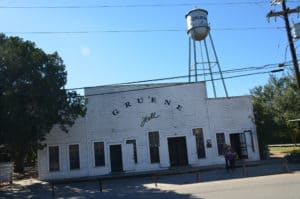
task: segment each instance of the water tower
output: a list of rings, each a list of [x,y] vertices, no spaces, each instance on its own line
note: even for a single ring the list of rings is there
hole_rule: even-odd
[[[199,78],[202,81],[211,81],[213,90],[214,97],[217,97],[216,92],[216,82],[220,81],[223,86],[226,97],[228,97],[228,93],[218,59],[212,37],[210,33],[210,28],[208,24],[207,19],[208,12],[206,10],[197,8],[190,11],[186,14],[187,26],[187,32],[189,36],[189,82],[193,82],[192,78],[194,77],[194,81],[198,82]]]

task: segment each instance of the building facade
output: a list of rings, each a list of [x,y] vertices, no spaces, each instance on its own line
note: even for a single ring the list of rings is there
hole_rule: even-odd
[[[231,145],[238,154],[240,158],[249,161],[259,159],[258,145],[251,100],[250,96],[223,98],[207,98],[205,82],[198,83],[175,83],[92,87],[85,89],[85,95],[88,99],[87,112],[86,117],[78,118],[68,133],[63,132],[58,127],[54,127],[48,135],[45,142],[48,146],[38,152],[39,178],[47,180],[103,175],[113,172],[134,172],[166,169],[172,167],[189,165],[194,166],[204,166],[224,163],[223,148],[225,143]]]

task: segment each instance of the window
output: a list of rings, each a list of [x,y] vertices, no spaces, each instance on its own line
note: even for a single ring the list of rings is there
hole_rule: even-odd
[[[248,130],[244,131],[245,136],[246,134],[250,135],[251,143],[251,147],[253,152],[255,152],[255,148],[254,143],[253,134],[252,130]]]
[[[49,149],[49,168],[50,172],[55,171],[59,171],[59,147],[57,146],[50,146]]]
[[[105,166],[105,161],[104,146],[104,142],[94,142],[94,154],[95,162],[95,166]]]
[[[157,131],[153,132],[149,132],[149,139],[150,155],[151,163],[158,163],[160,162],[159,151],[159,132]]]
[[[79,145],[77,144],[73,145],[69,145],[69,152],[70,166],[70,170],[79,169],[80,169],[80,165],[79,152]]]
[[[224,133],[217,133],[216,135],[217,143],[218,151],[218,155],[224,155],[225,140],[225,136]]]
[[[10,156],[7,148],[2,145],[0,145],[0,163],[3,162],[9,162],[11,161],[11,157]]]
[[[202,128],[195,128],[197,129],[193,129],[193,135],[194,135],[196,139],[196,143],[197,151],[198,159],[203,158],[205,158],[206,157],[205,152],[205,146],[204,141],[203,132]]]
[[[136,140],[128,140],[127,139],[126,144],[133,144],[133,155],[135,163],[137,163],[137,153],[136,144]]]

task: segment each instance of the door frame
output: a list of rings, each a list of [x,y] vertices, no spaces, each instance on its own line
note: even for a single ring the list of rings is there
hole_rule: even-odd
[[[241,159],[248,159],[248,153],[247,144],[247,140],[244,132],[236,132],[238,133],[233,133],[229,134],[229,138],[231,147],[233,147],[233,148],[238,155],[238,158]],[[233,138],[231,137],[236,137],[233,139],[235,139],[239,142],[236,142],[233,146],[232,142]],[[237,144],[238,144],[238,146],[234,145]],[[244,143],[241,142],[244,141]],[[240,140],[243,139],[245,140]],[[244,138],[241,138],[242,137]]]
[[[123,156],[122,149],[122,144],[120,143],[112,143],[114,144],[109,144],[109,156],[110,162],[109,160],[110,164],[110,169],[112,173],[117,172],[123,172],[124,170]],[[120,157],[121,157],[120,161],[121,165],[120,166],[120,170],[116,171],[113,171],[112,163],[112,159],[111,156],[112,158],[111,147],[113,146],[119,146],[120,148]]]
[[[170,167],[185,166],[189,165],[188,153],[187,142],[187,137],[183,135],[181,136],[167,137],[168,149],[169,155],[169,159]],[[173,165],[172,164],[171,160],[170,145],[169,140],[173,140],[171,139],[183,139],[184,141],[184,145],[185,145],[184,149],[185,149],[183,153],[185,154],[183,154],[185,158],[181,160],[178,161],[183,161],[184,163],[185,164]],[[181,157],[177,157],[175,158],[179,158]]]

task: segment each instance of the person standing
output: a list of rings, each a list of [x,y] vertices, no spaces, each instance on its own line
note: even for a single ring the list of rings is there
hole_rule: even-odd
[[[230,146],[225,144],[223,151],[224,156],[225,160],[226,167],[225,165],[225,167],[228,172],[229,170],[230,165],[229,158],[228,154],[229,155]]]
[[[231,171],[232,170],[236,169],[235,168],[235,153],[231,146],[229,146],[227,153],[229,163]]]

